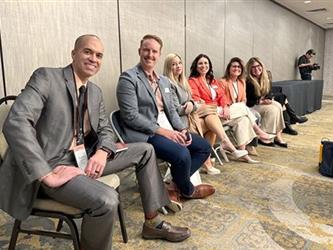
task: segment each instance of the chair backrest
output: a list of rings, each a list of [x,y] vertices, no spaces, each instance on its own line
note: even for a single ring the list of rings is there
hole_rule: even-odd
[[[114,110],[116,111],[112,111],[110,115],[110,122],[113,129],[118,139],[121,143],[125,143],[124,142],[123,136],[122,136],[124,132],[120,124],[120,119],[121,121],[120,114],[120,110]]]
[[[6,119],[12,104],[16,97],[11,95],[12,96],[7,96],[0,99],[0,141],[0,162],[2,162],[2,160],[7,150],[8,146],[8,145],[4,136],[2,132],[3,125],[5,120]]]

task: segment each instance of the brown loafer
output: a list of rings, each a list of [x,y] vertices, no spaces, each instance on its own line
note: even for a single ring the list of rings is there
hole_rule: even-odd
[[[189,228],[185,227],[181,227],[173,226],[170,223],[163,221],[160,227],[153,227],[147,226],[144,222],[142,233],[142,237],[146,239],[161,239],[166,240],[172,242],[179,242],[183,241],[191,236],[191,232]]]
[[[206,184],[201,184],[194,187],[194,192],[190,195],[185,195],[183,194],[184,197],[190,199],[200,199],[205,198],[215,193],[215,189],[212,185]]]

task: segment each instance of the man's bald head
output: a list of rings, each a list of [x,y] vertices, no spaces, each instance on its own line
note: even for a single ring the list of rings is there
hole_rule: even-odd
[[[82,35],[77,38],[74,45],[74,50],[75,50],[79,49],[82,45],[83,42],[88,38],[92,37],[98,39],[100,41],[102,40],[97,36],[93,34],[84,34],[86,35]]]

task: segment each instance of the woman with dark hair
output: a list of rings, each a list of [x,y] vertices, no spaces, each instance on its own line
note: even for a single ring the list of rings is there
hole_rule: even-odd
[[[283,112],[282,107],[279,103],[272,99],[271,92],[271,83],[268,76],[266,69],[264,65],[259,58],[255,57],[251,57],[246,66],[247,70],[246,88],[247,106],[251,107],[260,113],[261,117],[261,128],[268,133],[276,134],[276,137],[274,141],[276,145],[287,148],[287,143],[283,140],[282,135],[282,131],[285,127],[285,122],[283,116]]]
[[[235,57],[231,59],[226,68],[224,76],[221,80],[221,84],[225,95],[225,105],[223,108],[223,115],[226,120],[237,113],[248,116],[252,124],[254,130],[260,139],[266,141],[264,140],[269,138],[272,139],[275,137],[273,135],[269,135],[265,132],[257,125],[257,121],[260,116],[258,112],[254,110],[250,110],[246,105],[246,96],[244,74],[245,76],[245,69],[243,61],[239,57]],[[252,146],[257,144],[252,142],[249,146],[248,144],[246,148],[252,154],[256,155],[256,149]]]
[[[182,60],[179,55],[172,53],[167,55],[164,64],[164,75],[170,79],[172,83],[174,105],[179,115],[183,119],[184,123],[188,125],[190,132],[199,134],[209,141],[212,146],[214,145],[216,136],[220,139],[223,148],[229,150],[236,159],[247,155],[247,150],[237,150],[226,135],[220,120],[215,110],[210,110],[209,114],[202,115],[205,108],[204,104],[198,107],[191,98],[191,89],[185,77]],[[204,164],[202,170],[206,173],[211,175],[220,174],[220,170],[216,168],[212,165],[210,157],[209,157]]]
[[[221,83],[217,81],[214,77],[211,61],[207,55],[199,54],[194,60],[191,66],[191,72],[189,80],[189,83],[191,87],[192,95],[193,100],[199,105],[203,104],[210,105],[215,107],[220,118],[223,124],[228,125],[232,128],[235,136],[237,145],[240,150],[245,150],[245,146],[255,138],[256,134],[252,127],[252,123],[248,116],[235,114],[235,116],[226,117],[224,113],[222,108],[226,106],[225,99]],[[249,163],[256,163],[258,162],[253,160],[247,155],[242,158],[242,159]]]

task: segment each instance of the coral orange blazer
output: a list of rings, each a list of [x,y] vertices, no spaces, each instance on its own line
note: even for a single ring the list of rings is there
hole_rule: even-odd
[[[191,88],[192,96],[193,100],[197,102],[203,101],[204,103],[209,104],[213,104],[215,105],[224,107],[226,104],[224,98],[224,92],[221,86],[221,83],[215,79],[211,82],[210,86],[215,90],[217,95],[215,99],[213,100],[212,98],[211,91],[204,82],[201,77],[190,77],[188,81]]]
[[[223,90],[225,97],[224,95],[225,103],[226,105],[230,105],[237,102],[245,102],[246,104],[246,96],[245,81],[241,79],[238,79],[237,81],[238,91],[238,95],[236,99],[235,99],[234,95],[234,91],[233,84],[231,80],[222,79],[220,83]]]

